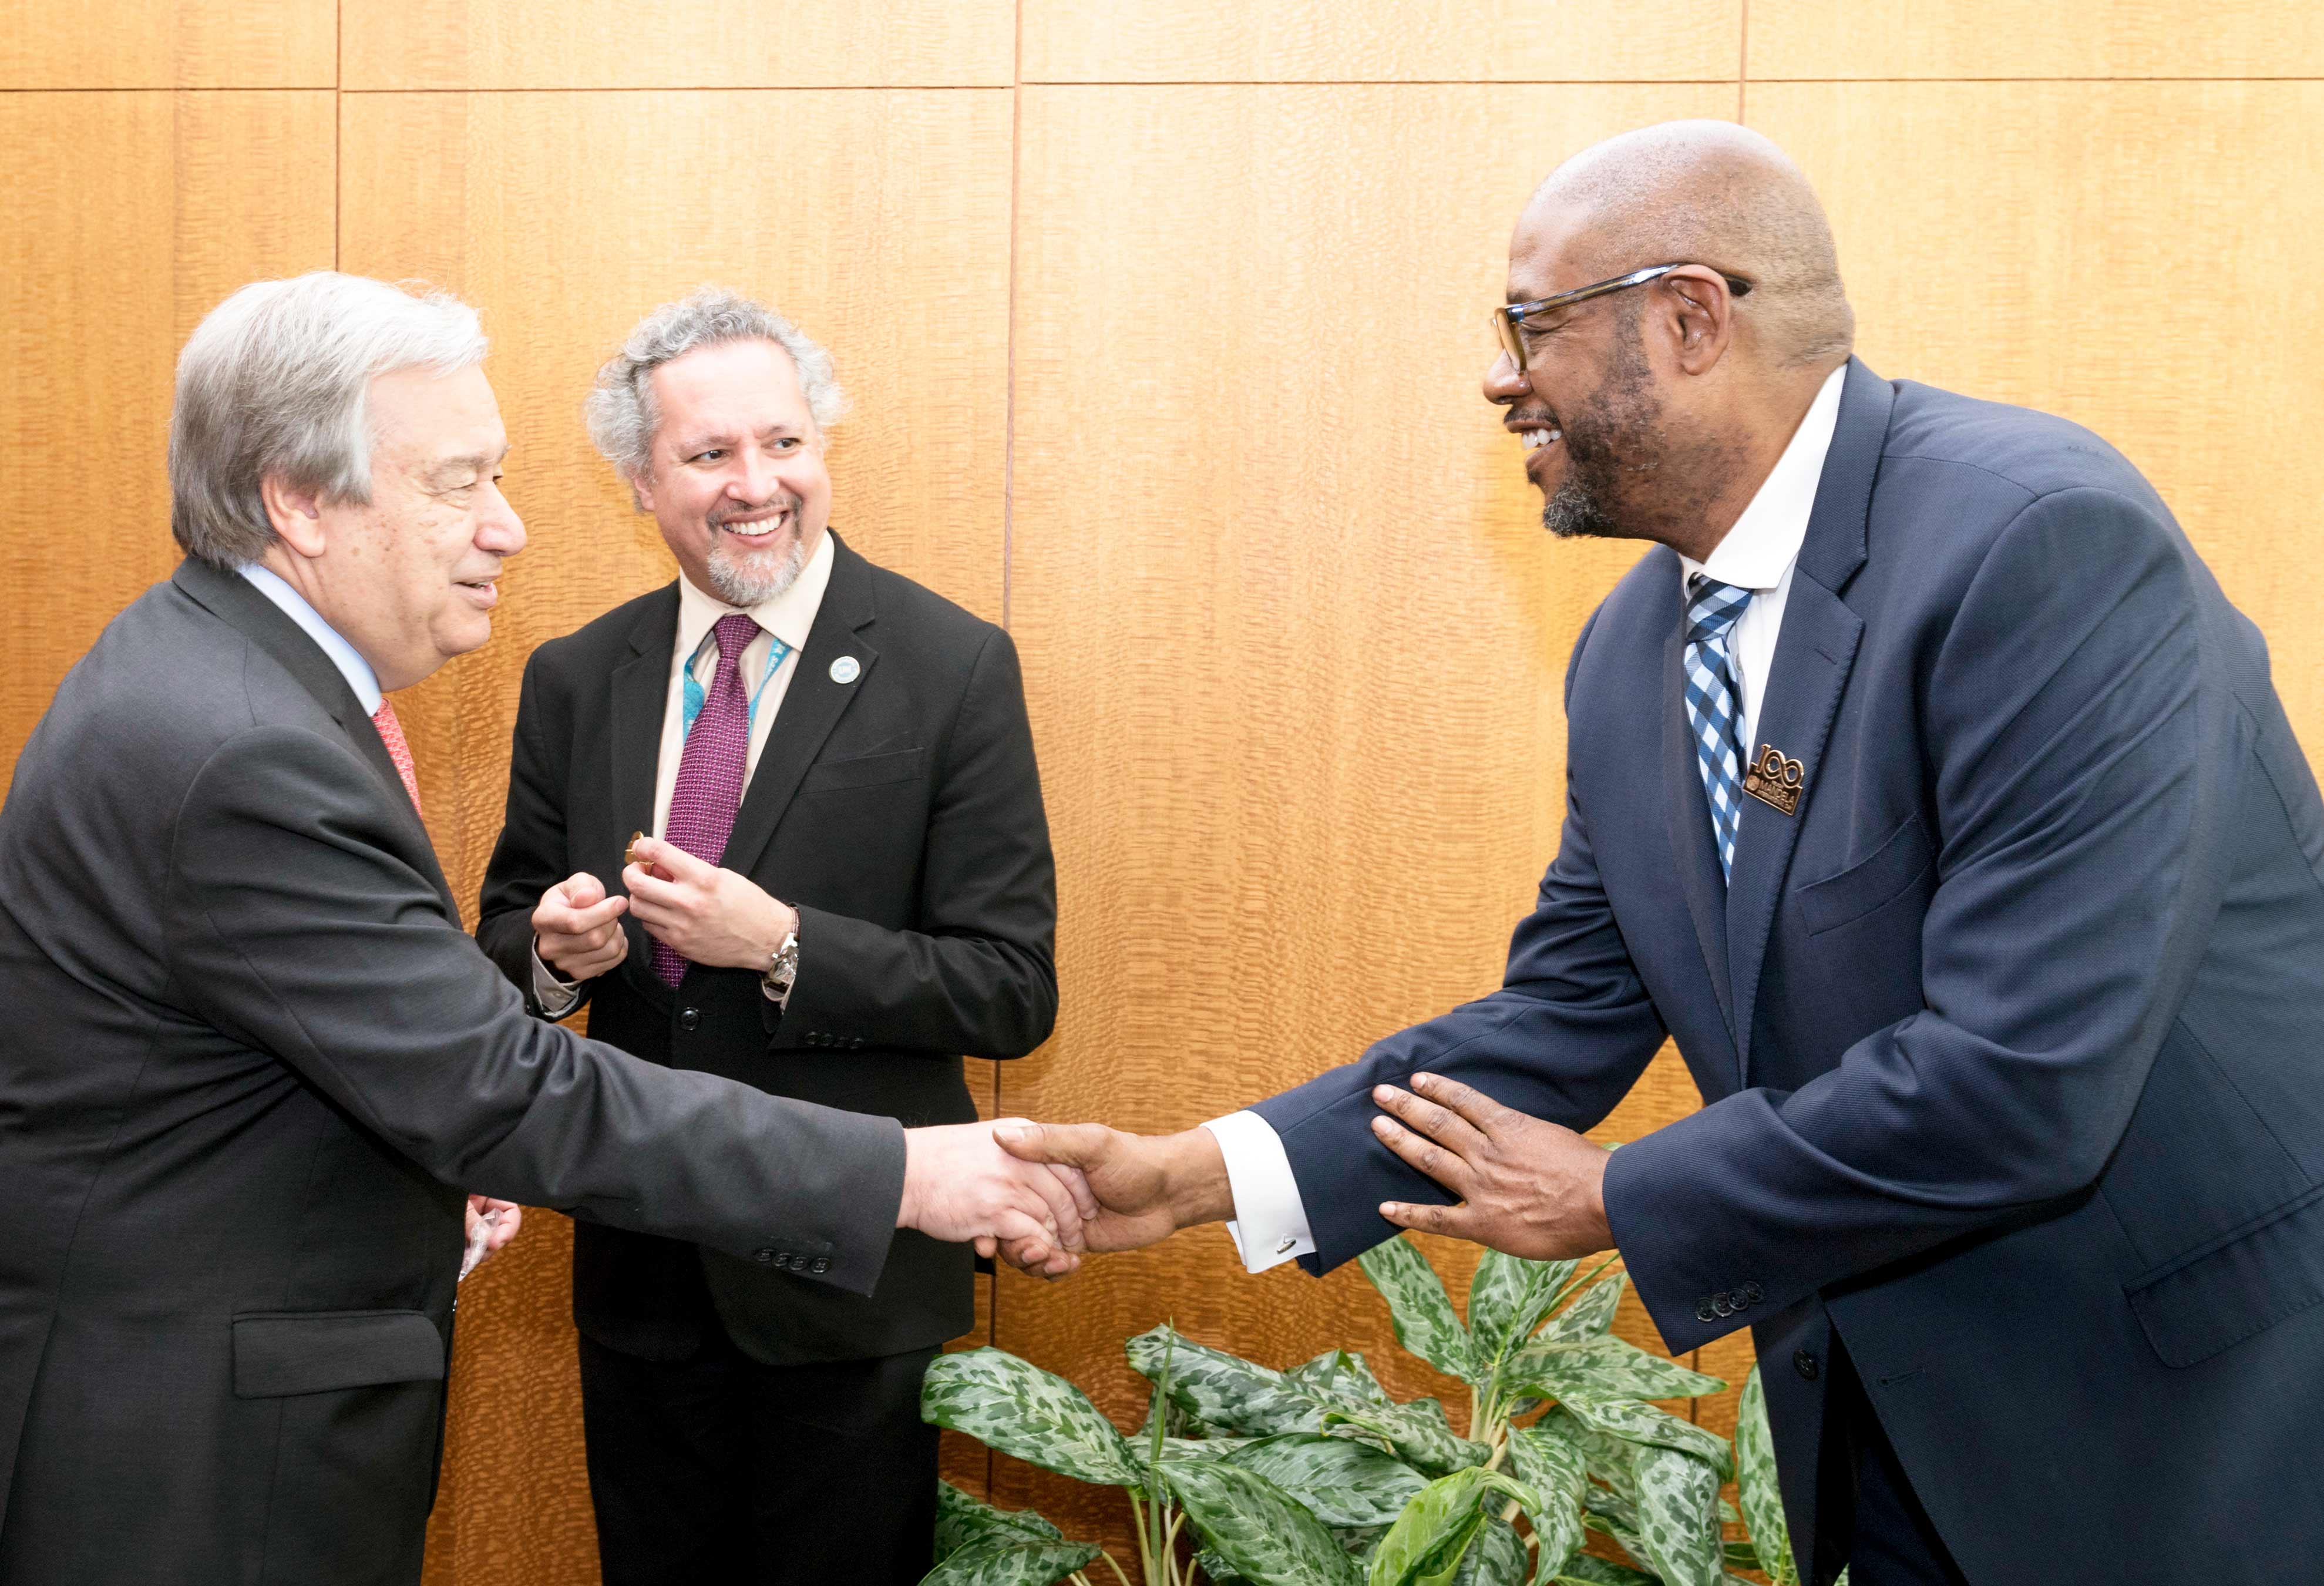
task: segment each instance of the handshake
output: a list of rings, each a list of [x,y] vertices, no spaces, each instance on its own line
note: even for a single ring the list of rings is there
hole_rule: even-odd
[[[1058,1125],[1010,1118],[993,1122],[908,1130],[906,1182],[899,1222],[949,1242],[973,1241],[979,1252],[1054,1279],[1075,1269],[1083,1253],[1136,1249],[1191,1226],[1236,1216],[1224,1151],[1208,1128],[1147,1138],[1095,1124]],[[1602,1195],[1607,1151],[1568,1129],[1507,1108],[1464,1083],[1422,1073],[1401,1085],[1376,1085],[1371,1133],[1383,1148],[1441,1187],[1446,1201],[1382,1203],[1378,1214],[1390,1225],[1446,1234],[1537,1261],[1571,1259],[1613,1248]]]

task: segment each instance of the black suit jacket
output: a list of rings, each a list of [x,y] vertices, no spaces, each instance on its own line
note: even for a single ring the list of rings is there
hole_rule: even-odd
[[[821,1286],[872,1289],[885,1259],[902,1181],[903,1140],[893,1122],[778,1101],[703,1074],[674,1074],[537,1020],[466,936],[422,826],[375,731],[336,668],[300,629],[241,577],[190,562],[119,615],[64,682],[17,762],[0,834],[0,1582],[417,1582],[440,1436],[446,1358],[468,1189],[682,1236],[734,1254],[823,1258]]]
[[[589,986],[591,1034],[654,1062],[722,1074],[770,1092],[926,1126],[975,1119],[959,1056],[1019,1057],[1047,1039],[1056,1015],[1054,868],[1016,653],[1006,632],[837,543],[829,585],[740,810],[722,862],[799,909],[801,967],[786,1011],[763,997],[757,971],[691,966],[675,992],[651,972],[650,937],[632,918],[625,962]],[[631,833],[650,828],[679,603],[674,582],[539,649],[527,666],[515,733],[506,823],[484,881],[478,938],[530,1000],[533,909],[544,890],[582,870],[617,890]],[[683,1359],[711,1323],[702,1281],[736,1345],[770,1364],[866,1358],[938,1344],[973,1325],[970,1249],[899,1232],[878,1288],[867,1298],[706,1248],[598,1226],[576,1231],[574,1303],[576,1325],[604,1346],[650,1358]],[[853,681],[835,681],[830,669],[844,655],[859,663]]]

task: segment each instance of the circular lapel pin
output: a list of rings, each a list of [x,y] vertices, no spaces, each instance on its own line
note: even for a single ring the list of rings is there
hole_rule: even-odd
[[[834,682],[844,685],[852,683],[861,675],[862,668],[857,659],[851,655],[843,655],[833,661],[829,669],[829,675]]]

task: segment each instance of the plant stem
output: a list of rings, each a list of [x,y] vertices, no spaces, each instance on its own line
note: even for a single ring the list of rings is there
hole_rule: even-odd
[[[1112,1571],[1121,1586],[1133,1586],[1118,1563],[1111,1558],[1111,1554],[1102,1552],[1100,1555]]]
[[[1155,1563],[1152,1553],[1150,1536],[1147,1526],[1146,1513],[1138,1498],[1135,1489],[1130,1489],[1129,1494],[1138,1541],[1142,1577],[1148,1586],[1155,1586]]]
[[[1183,1579],[1178,1572],[1176,1549],[1179,1533],[1185,1518],[1185,1511],[1180,1509],[1173,1511],[1163,1544],[1163,1554],[1175,1586]]]

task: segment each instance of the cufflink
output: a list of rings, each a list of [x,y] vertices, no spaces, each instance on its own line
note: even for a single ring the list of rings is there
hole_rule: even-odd
[[[1295,1236],[1283,1238],[1274,1249],[1277,1255],[1288,1254],[1294,1249],[1297,1241]]]

